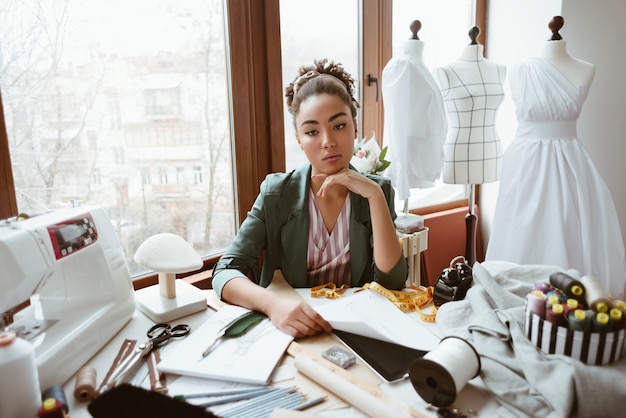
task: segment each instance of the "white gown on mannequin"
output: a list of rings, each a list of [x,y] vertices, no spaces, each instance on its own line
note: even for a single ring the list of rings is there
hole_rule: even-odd
[[[626,276],[624,249],[617,213],[609,190],[577,136],[576,125],[583,104],[587,97],[589,86],[574,85],[551,64],[543,59],[533,58],[511,69],[510,85],[518,122],[517,137],[505,152],[498,195],[486,259],[511,261],[522,264],[545,264],[575,269],[583,275],[594,275],[615,298],[622,298]]]

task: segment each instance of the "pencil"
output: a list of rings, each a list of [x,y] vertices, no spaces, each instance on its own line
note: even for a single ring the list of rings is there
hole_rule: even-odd
[[[254,408],[250,409],[246,409],[234,415],[228,415],[229,418],[257,418],[266,416],[277,408],[290,409],[302,402],[304,396],[296,391],[283,397],[277,398],[272,401],[261,404]]]
[[[252,409],[269,402],[282,397],[287,393],[296,391],[294,388],[289,387],[287,388],[277,389],[273,389],[273,391],[237,405],[225,410],[220,411],[220,416],[224,418],[234,416],[243,412],[246,412]]]
[[[173,398],[178,399],[190,399],[208,397],[230,395],[251,392],[257,391],[263,388],[268,388],[268,386],[254,387],[237,388],[225,389],[218,389],[218,390],[201,393],[188,394],[184,394],[174,395]]]
[[[205,402],[198,404],[198,406],[206,408],[212,406],[220,405],[236,401],[243,400],[260,397],[272,391],[272,389],[266,388],[262,388],[256,391],[251,391],[243,393],[224,396],[221,396],[215,399]]]
[[[301,411],[313,406],[314,406],[327,400],[327,396],[325,394],[324,396],[320,396],[316,398],[306,401],[300,404],[295,408],[293,409],[296,410]]]

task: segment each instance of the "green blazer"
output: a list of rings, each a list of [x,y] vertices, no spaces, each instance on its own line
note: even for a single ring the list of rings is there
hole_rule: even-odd
[[[288,173],[279,173],[269,174],[261,185],[260,193],[234,239],[218,262],[214,269],[212,285],[221,298],[222,287],[232,278],[246,276],[254,280],[262,286],[266,287],[271,283],[275,270],[280,269],[286,281],[293,287],[308,287],[306,274],[309,225],[309,216],[308,205],[311,171],[310,163]],[[404,287],[408,271],[406,259],[402,256],[391,271],[385,274],[376,267],[373,258],[372,228],[368,200],[351,192],[351,214],[349,230],[352,287],[361,286],[367,282],[376,281],[387,288],[400,289]],[[367,175],[381,186],[387,201],[392,219],[396,218],[394,206],[394,192],[389,179],[374,175]],[[264,251],[262,268],[259,276],[256,267]]]

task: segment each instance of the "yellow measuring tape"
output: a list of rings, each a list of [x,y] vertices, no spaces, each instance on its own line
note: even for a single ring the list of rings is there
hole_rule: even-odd
[[[387,289],[383,286],[376,282],[371,282],[366,284],[360,289],[354,291],[356,292],[367,289],[375,291],[388,299],[403,312],[417,312],[424,322],[435,322],[437,307],[433,305],[431,312],[426,314],[422,309],[433,302],[433,287],[429,286],[425,288],[411,286],[404,290],[400,291]],[[338,290],[333,282],[311,288],[311,297],[325,297],[333,299],[341,297],[341,293],[348,287],[343,284]]]
[[[310,293],[311,297],[325,297],[331,299],[336,299],[342,296],[341,293],[349,287],[345,284],[338,288],[335,283],[330,282],[322,285],[311,288]]]

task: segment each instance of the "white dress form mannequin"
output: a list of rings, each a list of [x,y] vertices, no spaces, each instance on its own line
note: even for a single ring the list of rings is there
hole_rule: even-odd
[[[466,258],[470,265],[476,261],[476,216],[474,212],[474,199],[475,185],[499,180],[503,155],[502,145],[496,127],[496,117],[498,108],[504,97],[504,84],[506,76],[506,66],[487,61],[483,56],[484,48],[476,40],[480,30],[475,26],[468,31],[472,42],[463,49],[458,59],[448,65],[437,68],[436,73],[448,118],[448,130],[444,146],[443,182],[454,184],[466,184],[469,188],[469,197],[468,202],[469,212],[466,218]]]
[[[497,110],[504,97],[504,83],[506,75],[506,66],[490,62],[483,57],[483,45],[473,42],[462,50],[459,59],[445,66],[435,69],[448,117],[448,130],[444,147],[443,182],[454,184],[479,184],[497,181],[501,172],[502,146],[495,125]],[[471,30],[469,34],[477,36],[477,32]]]

